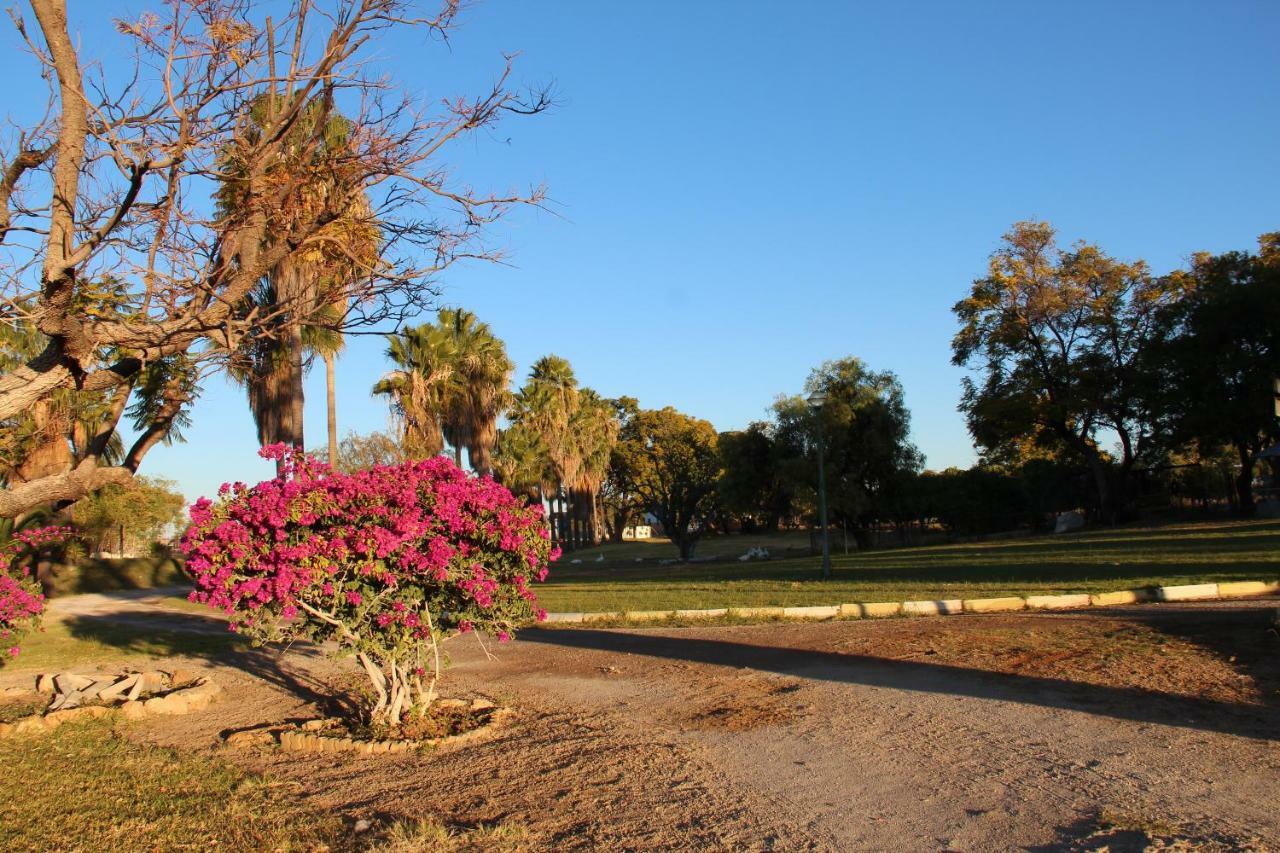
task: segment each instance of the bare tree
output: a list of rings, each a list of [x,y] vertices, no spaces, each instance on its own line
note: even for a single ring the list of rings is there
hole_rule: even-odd
[[[254,287],[289,258],[342,250],[339,229],[353,227],[351,211],[367,207],[362,226],[378,229],[377,259],[353,258],[360,275],[334,284],[342,293],[306,295],[310,303],[348,306],[331,324],[339,332],[382,330],[430,305],[433,278],[459,259],[500,257],[484,238],[485,227],[517,205],[542,203],[542,188],[488,194],[454,180],[441,158],[450,143],[492,127],[508,114],[538,114],[550,105],[547,90],[516,91],[510,84],[510,56],[493,86],[477,96],[425,106],[372,68],[363,54],[386,32],[410,28],[438,41],[449,38],[459,4],[449,0],[432,17],[418,17],[407,0],[297,0],[274,22],[251,0],[168,0],[162,12],[115,24],[132,54],[132,70],[116,78],[83,56],[69,32],[64,0],[29,0],[36,26],[11,12],[18,33],[38,65],[30,83],[48,82],[47,110],[14,127],[0,163],[0,320],[35,327],[47,341],[39,355],[0,377],[0,421],[15,418],[62,389],[103,392],[119,402],[104,432],[112,433],[130,392],[149,366],[176,357],[193,363],[186,376],[225,359],[243,339],[297,326],[278,319],[306,309],[279,300],[268,307],[244,310]],[[73,500],[104,484],[129,480],[146,450],[158,440],[180,394],[160,395],[167,403],[119,466],[108,466],[99,453],[85,452],[72,467],[0,491],[0,517],[52,501]],[[341,176],[325,185],[346,188],[313,203],[298,203],[312,179],[295,165],[302,161]],[[350,141],[336,148],[323,146],[330,113],[350,119]],[[233,167],[241,198],[224,210],[211,197]],[[273,108],[266,120],[250,113],[266,94]],[[119,283],[106,299],[92,284],[107,278]]]

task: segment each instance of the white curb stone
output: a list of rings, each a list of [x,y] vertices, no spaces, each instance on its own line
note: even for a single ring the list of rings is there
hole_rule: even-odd
[[[900,615],[902,611],[902,602],[875,602],[871,603],[859,603],[853,606],[860,608],[861,616],[867,618],[882,618]]]
[[[581,612],[564,612],[562,613],[548,613],[545,622],[549,623],[553,622],[578,623],[583,621],[584,614]]]
[[[1274,581],[1270,582],[1258,581],[1242,581],[1238,582],[1223,582],[1218,584],[1218,592],[1221,597],[1263,595],[1274,593],[1280,591],[1280,582]]]
[[[1172,586],[1158,587],[1157,596],[1160,601],[1181,601],[1211,599],[1219,598],[1219,588],[1217,583]]]
[[[785,614],[785,608],[778,606],[765,606],[763,607],[750,607],[730,608],[730,615],[740,618],[782,618]]]
[[[1090,594],[1068,594],[1066,595],[1044,595],[1026,596],[1027,609],[1039,610],[1062,609],[1091,606]]]
[[[787,618],[822,620],[836,618],[840,613],[840,606],[834,605],[832,606],[796,606],[783,608],[783,615]]]
[[[668,619],[674,615],[675,611],[669,610],[660,611],[654,610],[652,611],[627,611],[622,614],[623,618],[628,621],[656,621]]]
[[[1137,589],[1135,590],[1122,590],[1105,593],[1094,594],[1090,595],[1090,603],[1094,606],[1110,606],[1130,604],[1154,600],[1154,592],[1150,590]]]
[[[724,616],[728,614],[728,608],[720,608],[716,609],[679,609],[675,611],[676,618],[691,619],[715,618]]]
[[[979,613],[1000,612],[1014,612],[1026,609],[1026,601],[1019,597],[1001,597],[999,598],[971,599],[964,600],[962,605],[965,612]]]
[[[910,616],[926,616],[949,615],[961,613],[963,608],[961,599],[953,600],[933,600],[907,601],[902,603],[902,614]]]

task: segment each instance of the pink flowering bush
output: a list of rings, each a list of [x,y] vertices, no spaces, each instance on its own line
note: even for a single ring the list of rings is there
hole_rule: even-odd
[[[480,631],[505,641],[519,625],[546,615],[537,608],[532,584],[543,580],[558,551],[551,546],[540,506],[528,507],[491,479],[471,477],[442,457],[342,474],[280,444],[263,448],[261,456],[281,461],[281,475],[253,486],[224,484],[217,502],[202,498],[190,508],[191,523],[180,544],[197,587],[189,598],[221,609],[231,616],[231,628],[258,642],[303,638],[337,642],[341,650],[356,657],[373,683],[376,700],[370,720],[393,725],[429,707],[444,659],[441,643],[464,632]]]
[[[25,559],[31,552],[45,546],[65,540],[71,534],[69,528],[51,526],[14,532],[9,541],[0,546],[0,600],[0,665],[19,654],[21,637],[39,625],[44,609],[44,596]]]

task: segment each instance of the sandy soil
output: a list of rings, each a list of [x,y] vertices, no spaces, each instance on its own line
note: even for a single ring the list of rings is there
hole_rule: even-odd
[[[456,643],[447,690],[456,695],[488,694],[516,708],[516,718],[491,741],[425,755],[344,757],[219,750],[220,755],[280,779],[322,808],[371,819],[433,815],[458,826],[513,818],[529,827],[538,846],[550,849],[1093,850],[1280,848],[1280,640],[1273,626],[1277,601],[1150,606],[1065,613],[696,628],[529,630],[489,660],[475,642]],[[224,731],[316,713],[314,701],[356,683],[346,662],[329,660],[312,648],[202,661],[227,688],[227,699],[200,714],[158,722],[141,736],[186,749],[215,750]],[[68,613],[110,619],[110,600],[68,606]],[[132,602],[115,613],[136,621],[141,604]]]

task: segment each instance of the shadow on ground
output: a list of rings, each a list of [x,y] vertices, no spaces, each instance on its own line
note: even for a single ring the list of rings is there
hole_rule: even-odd
[[[353,699],[344,690],[310,675],[301,667],[290,665],[285,656],[315,659],[323,657],[323,651],[311,643],[297,643],[284,647],[267,646],[253,647],[242,637],[228,631],[227,621],[217,618],[171,611],[152,613],[125,610],[91,615],[68,616],[62,620],[73,638],[93,641],[131,653],[161,657],[186,657],[204,659],[211,663],[236,668],[276,686],[299,698],[336,713],[344,710]]]
[[[1117,719],[1210,731],[1265,740],[1280,740],[1276,656],[1280,652],[1271,609],[1245,606],[1181,609],[1146,619],[1154,628],[1207,644],[1217,653],[1237,658],[1236,665],[1251,668],[1267,701],[1262,705],[1228,703],[1139,688],[1094,685],[1056,678],[992,672],[947,664],[883,658],[864,654],[797,649],[732,641],[627,630],[543,629],[522,634],[523,642],[651,656],[705,664],[744,667],[822,681],[983,699],[1070,710]],[[1237,646],[1244,644],[1251,650],[1241,659]],[[1039,615],[1025,617],[1045,622],[1056,617]]]

